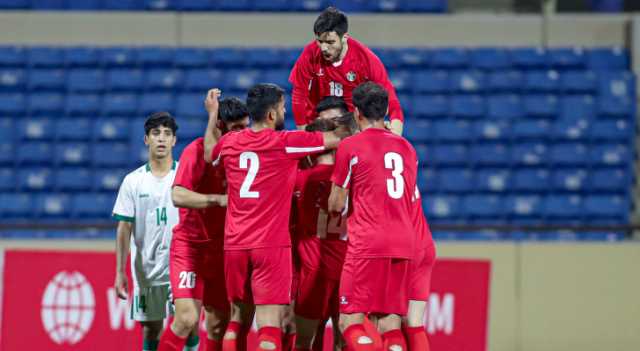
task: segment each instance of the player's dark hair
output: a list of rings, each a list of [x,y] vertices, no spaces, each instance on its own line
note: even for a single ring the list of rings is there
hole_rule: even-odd
[[[148,116],[144,124],[145,135],[149,135],[151,130],[162,126],[171,129],[175,136],[178,126],[176,122],[174,117],[168,112],[164,111],[159,111],[161,112],[156,112]]]
[[[265,121],[268,110],[276,106],[284,96],[284,90],[275,84],[269,83],[261,83],[252,87],[248,92],[246,102],[250,118],[254,122],[260,122]]]
[[[326,132],[335,130],[337,126],[333,119],[317,118],[316,119],[305,127],[305,131],[313,132],[315,131]]]
[[[367,81],[356,87],[353,91],[353,104],[368,120],[373,121],[381,120],[385,117],[388,107],[388,92],[380,85],[371,81]]]
[[[348,129],[350,134],[351,135],[355,134],[358,129],[358,127],[353,114],[352,112],[348,112],[336,118],[334,118],[334,120],[337,125],[338,126],[342,126]]]
[[[320,14],[314,23],[314,28],[313,26],[314,33],[318,36],[323,33],[332,32],[334,31],[341,37],[348,32],[348,20],[346,15],[335,7],[328,7]]]
[[[247,117],[249,113],[246,105],[238,98],[234,97],[231,97],[220,100],[219,105],[218,114],[220,120],[226,123],[239,121]]]
[[[334,96],[327,96],[320,101],[316,107],[316,111],[318,114],[324,111],[334,109],[340,109],[343,114],[348,112],[348,106],[343,98]]]

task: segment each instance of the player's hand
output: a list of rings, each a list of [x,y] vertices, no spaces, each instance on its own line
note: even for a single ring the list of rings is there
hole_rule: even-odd
[[[126,275],[124,274],[118,274],[120,273],[116,274],[115,282],[114,286],[115,286],[116,293],[119,298],[124,300],[128,299],[128,279]]]
[[[218,199],[218,205],[221,207],[227,207],[228,201],[228,196],[226,195],[220,195]]]
[[[218,101],[221,95],[221,90],[216,88],[212,89],[210,89],[207,94],[204,104],[206,109],[209,114],[213,111],[217,111],[218,107],[219,101]]]

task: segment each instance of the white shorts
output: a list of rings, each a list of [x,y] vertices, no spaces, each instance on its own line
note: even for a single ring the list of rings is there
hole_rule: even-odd
[[[157,321],[165,319],[168,314],[174,315],[170,286],[168,285],[153,286],[144,288],[134,287],[133,292],[133,297],[131,305],[130,318],[136,321]]]

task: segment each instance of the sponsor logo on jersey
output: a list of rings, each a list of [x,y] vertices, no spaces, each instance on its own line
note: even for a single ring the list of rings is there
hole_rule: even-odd
[[[141,194],[140,193],[139,198],[145,198],[149,197],[149,194]]]
[[[354,82],[356,79],[356,73],[353,71],[349,71],[346,76],[347,80],[351,82]]]

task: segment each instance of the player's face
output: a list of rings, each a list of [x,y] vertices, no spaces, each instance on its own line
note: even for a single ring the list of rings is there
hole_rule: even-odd
[[[175,145],[176,141],[176,137],[171,129],[163,126],[159,126],[149,131],[149,134],[145,135],[145,144],[149,147],[150,157],[157,159],[161,159],[171,155],[172,149]]]
[[[274,110],[275,118],[275,129],[278,130],[284,130],[285,126],[285,103],[284,96],[280,99],[279,103],[276,106]]]
[[[331,119],[336,118],[341,116],[346,112],[341,109],[337,108],[335,108],[331,109],[325,110],[319,113],[317,118],[322,119]]]
[[[239,131],[245,129],[249,124],[249,118],[247,115],[246,117],[240,120],[226,123],[224,123],[224,127],[222,131],[224,135],[225,134],[230,131]]]
[[[326,32],[316,36],[316,42],[320,49],[322,53],[324,59],[331,62],[337,62],[340,58],[341,54],[343,50],[344,41],[345,37],[341,37],[335,32]]]

